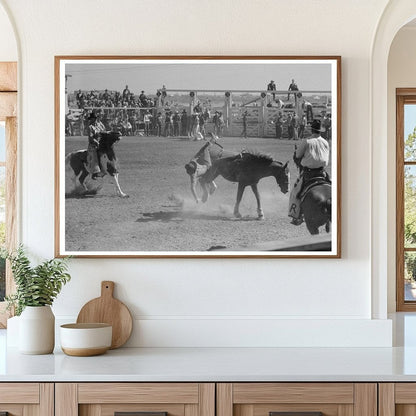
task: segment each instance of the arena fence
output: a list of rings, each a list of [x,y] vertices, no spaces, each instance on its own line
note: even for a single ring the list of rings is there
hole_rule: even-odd
[[[205,128],[206,132],[219,130],[214,125],[214,112],[222,113],[223,125],[220,132],[222,136],[239,136],[243,134],[245,124],[247,137],[257,137],[272,138],[276,137],[277,125],[281,124],[281,138],[296,138],[301,132],[304,124],[304,135],[308,134],[310,122],[314,119],[320,119],[328,128],[328,139],[330,139],[330,128],[332,104],[330,91],[273,91],[239,90],[228,91],[224,90],[183,90],[167,89],[166,94],[158,92],[155,107],[87,107],[80,109],[69,106],[67,117],[67,134],[76,135],[86,135],[87,114],[93,110],[101,114],[101,120],[108,129],[116,122],[125,125],[123,133],[127,135],[145,135],[144,115],[147,111],[152,116],[151,129],[151,134],[157,134],[157,125],[156,120],[159,112],[163,118],[167,112],[177,112],[184,115],[184,109],[189,119],[198,103],[203,109],[208,109],[210,116],[206,121]],[[183,135],[187,133],[180,126],[175,135]]]

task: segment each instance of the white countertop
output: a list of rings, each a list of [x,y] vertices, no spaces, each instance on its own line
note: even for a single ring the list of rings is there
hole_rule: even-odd
[[[396,347],[390,348],[121,348],[96,357],[72,357],[65,355],[57,344],[54,354],[46,355],[24,355],[19,353],[15,347],[6,347],[6,330],[0,330],[0,382],[28,381],[43,382],[210,382],[301,382],[328,381],[375,382],[416,381],[416,314],[397,314],[393,317]]]
[[[57,349],[53,355],[23,355],[10,348],[0,357],[0,381],[79,382],[123,381],[128,382],[194,382],[281,381],[416,381],[416,348],[398,348],[121,348],[96,357],[73,357],[67,356]]]

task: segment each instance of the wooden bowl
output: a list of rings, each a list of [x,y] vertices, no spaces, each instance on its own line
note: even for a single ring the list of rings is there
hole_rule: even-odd
[[[71,356],[91,356],[103,354],[111,347],[112,335],[112,326],[105,323],[72,323],[70,324],[61,325],[60,330],[60,335],[61,347],[64,353]]]

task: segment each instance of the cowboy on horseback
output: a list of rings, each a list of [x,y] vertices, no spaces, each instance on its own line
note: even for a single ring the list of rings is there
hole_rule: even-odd
[[[330,151],[328,142],[321,135],[321,121],[314,119],[311,124],[311,128],[312,134],[310,138],[302,140],[300,144],[295,150],[293,158],[300,171],[299,177],[294,186],[290,194],[289,203],[289,211],[288,215],[292,218],[291,224],[300,225],[303,221],[303,215],[301,211],[301,202],[299,197],[303,188],[304,184],[310,183],[315,177],[327,182],[331,182],[329,176],[325,169],[328,164]]]
[[[91,174],[94,180],[105,175],[105,173],[101,172],[98,157],[97,151],[99,144],[99,137],[100,133],[104,131],[102,127],[102,123],[98,122],[97,116],[93,110],[89,116],[88,120],[89,124],[88,129],[88,153],[87,158],[88,170]]]

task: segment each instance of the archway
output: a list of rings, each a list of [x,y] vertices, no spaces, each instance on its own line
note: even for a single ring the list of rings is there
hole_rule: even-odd
[[[371,58],[371,83],[370,88],[372,155],[371,159],[372,177],[372,192],[371,199],[372,225],[371,248],[372,260],[371,264],[372,272],[372,317],[376,319],[387,319],[388,280],[391,267],[391,262],[395,255],[389,242],[391,230],[389,224],[392,214],[390,197],[395,178],[393,165],[393,176],[388,168],[388,154],[389,142],[388,127],[388,60],[390,47],[398,30],[416,17],[416,5],[414,0],[397,0],[389,2],[381,18],[374,39]]]

